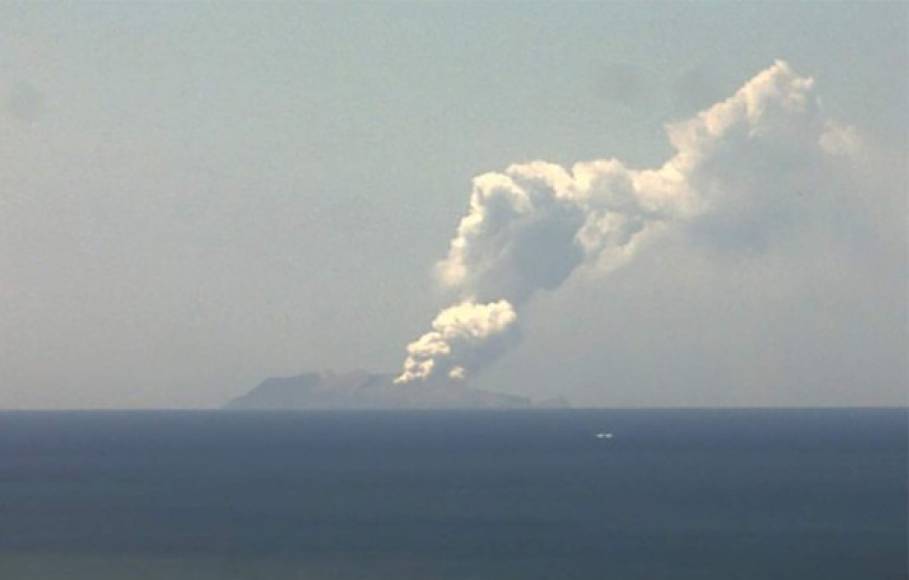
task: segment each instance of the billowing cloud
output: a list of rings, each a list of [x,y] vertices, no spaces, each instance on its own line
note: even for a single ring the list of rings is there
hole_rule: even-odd
[[[438,378],[463,379],[503,353],[517,338],[517,311],[536,291],[557,289],[579,267],[607,273],[628,262],[640,249],[674,228],[683,228],[694,237],[724,246],[761,246],[801,219],[825,194],[839,156],[851,154],[860,146],[856,134],[825,117],[814,93],[814,80],[798,75],[786,62],[778,61],[746,83],[731,97],[685,121],[667,126],[667,135],[676,153],[658,169],[635,169],[614,158],[577,163],[569,169],[541,161],[512,165],[503,172],[486,173],[474,178],[468,211],[459,224],[447,256],[436,266],[440,282],[460,296],[460,303],[442,311],[433,323],[433,330],[410,344],[401,382]]]
[[[506,299],[487,304],[477,304],[469,301],[449,307],[438,314],[432,324],[433,330],[407,346],[408,356],[404,364],[404,370],[396,382],[409,382],[415,380],[424,380],[437,376],[446,377],[450,380],[463,380],[468,370],[474,371],[503,351],[517,339],[516,314],[512,305]]]

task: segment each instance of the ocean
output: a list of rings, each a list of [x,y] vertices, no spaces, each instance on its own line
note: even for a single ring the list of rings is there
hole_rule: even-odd
[[[749,410],[560,410],[453,412],[0,412],[0,578],[7,580],[256,579],[533,580],[540,579],[907,580],[907,409]]]

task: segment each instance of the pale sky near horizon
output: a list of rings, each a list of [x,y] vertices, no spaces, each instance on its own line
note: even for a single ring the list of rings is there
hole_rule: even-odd
[[[609,277],[573,276],[560,288],[534,296],[522,311],[523,341],[475,380],[477,386],[538,397],[564,396],[581,406],[905,405],[907,401],[907,144],[909,132],[909,4],[861,3],[796,4],[684,3],[236,4],[5,4],[0,7],[0,408],[192,408],[217,406],[268,377],[324,369],[399,370],[406,344],[421,334],[446,301],[431,276],[467,206],[472,176],[536,158],[563,164],[613,156],[633,167],[657,167],[673,153],[663,127],[722,100],[779,58],[813,80],[826,112],[859,134],[868,151],[851,193],[860,209],[817,235],[792,236],[764,248],[725,250],[690,244],[660,244]]]

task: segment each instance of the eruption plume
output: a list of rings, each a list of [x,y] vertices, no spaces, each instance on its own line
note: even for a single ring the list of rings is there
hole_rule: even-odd
[[[668,137],[676,153],[658,169],[631,169],[616,158],[582,162],[568,169],[542,161],[512,165],[505,170],[474,177],[468,212],[461,220],[446,257],[435,267],[439,281],[459,296],[458,303],[441,311],[432,323],[432,330],[408,345],[404,369],[397,382],[464,379],[497,358],[518,341],[518,311],[539,290],[555,290],[576,270],[583,267],[609,272],[630,261],[640,249],[673,228],[685,228],[719,244],[762,244],[779,224],[795,218],[805,204],[804,194],[817,187],[826,165],[845,148],[833,146],[852,133],[824,118],[814,92],[814,80],[797,75],[786,62],[778,61],[746,83],[731,97],[685,121],[666,126]]]

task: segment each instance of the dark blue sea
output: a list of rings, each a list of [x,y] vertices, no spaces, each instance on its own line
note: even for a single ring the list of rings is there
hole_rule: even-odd
[[[572,410],[488,412],[0,412],[0,578],[12,580],[246,579],[533,580],[537,579],[900,580],[907,579],[907,410]]]

